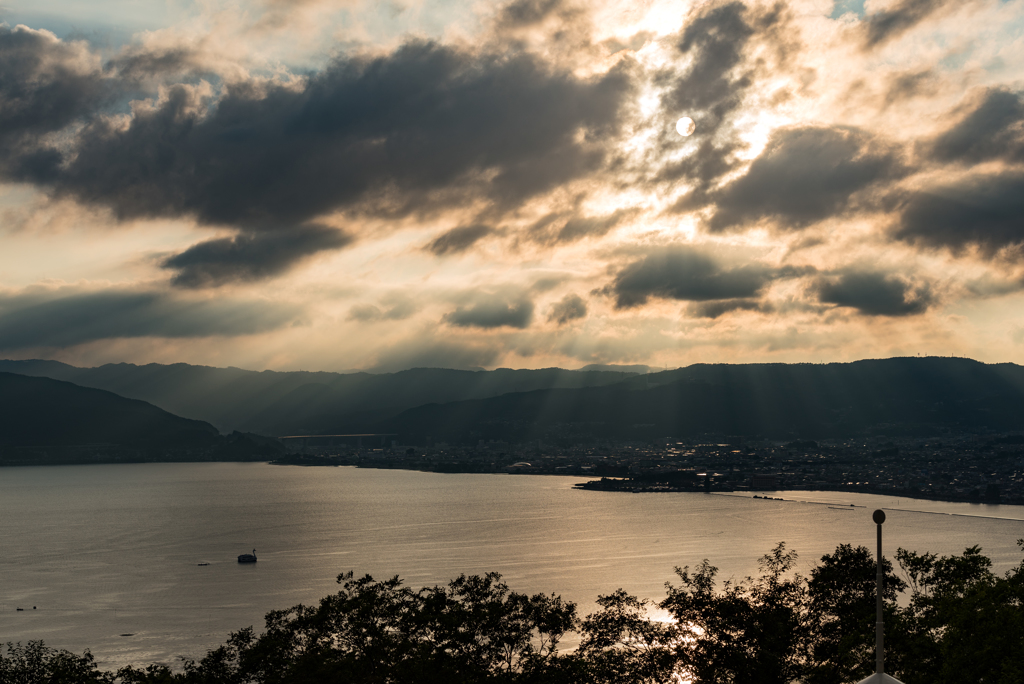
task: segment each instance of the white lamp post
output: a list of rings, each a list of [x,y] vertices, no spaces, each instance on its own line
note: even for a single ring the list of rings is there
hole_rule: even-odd
[[[898,680],[884,673],[884,635],[883,612],[883,586],[884,580],[882,556],[882,525],[885,520],[885,514],[881,509],[874,511],[872,518],[877,527],[876,583],[876,669],[875,673],[863,680],[858,684],[903,684]]]

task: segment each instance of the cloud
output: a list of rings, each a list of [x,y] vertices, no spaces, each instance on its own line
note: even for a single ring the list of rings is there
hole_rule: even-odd
[[[730,300],[756,297],[775,278],[793,276],[795,272],[775,270],[759,265],[726,267],[702,252],[688,246],[673,246],[660,249],[628,265],[619,271],[614,280],[604,291],[615,296],[615,305],[619,310],[644,305],[650,297],[690,301]]]
[[[155,78],[159,80],[203,70],[199,65],[198,55],[192,50],[186,47],[176,46],[160,49],[152,49],[132,44],[106,63],[105,70],[116,73],[119,78],[129,82]]]
[[[570,321],[584,318],[587,314],[587,306],[585,301],[577,294],[571,293],[566,295],[563,299],[553,305],[548,320],[555,322],[559,325],[564,325]]]
[[[738,146],[734,141],[719,142],[713,137],[729,113],[739,107],[744,92],[752,83],[751,75],[738,69],[744,58],[744,49],[756,30],[745,20],[752,12],[741,2],[711,4],[686,25],[677,45],[678,51],[693,61],[685,74],[675,79],[674,85],[664,98],[664,108],[671,113],[684,114],[694,119],[701,136],[696,151],[679,162],[673,163],[661,171],[660,177],[665,180],[684,178],[698,181],[704,187],[731,169],[730,156]]]
[[[1019,95],[1002,88],[987,88],[974,91],[961,107],[962,117],[951,127],[934,138],[930,143],[928,151],[933,158],[940,161],[974,163],[997,159],[1020,162],[1024,160],[1024,103]]]
[[[299,261],[321,251],[340,248],[352,242],[352,237],[340,231],[315,224],[297,227],[292,230],[242,234],[229,238],[216,239],[199,243],[178,254],[163,260],[162,267],[176,271],[172,279],[173,285],[189,288],[218,286],[234,282],[249,282],[263,279],[282,273]]]
[[[477,224],[452,228],[431,242],[424,248],[439,257],[449,253],[460,253],[467,250],[480,240],[493,232],[489,226]]]
[[[698,302],[692,302],[687,308],[687,313],[694,317],[714,319],[733,311],[742,310],[758,310],[762,308],[762,303],[755,299],[726,299],[722,300],[717,300]]]
[[[949,0],[899,0],[889,8],[867,16],[860,29],[864,47],[870,49],[880,46],[914,27],[930,16],[959,5]]]
[[[385,308],[368,304],[354,306],[349,310],[348,320],[354,320],[362,322],[372,322],[386,320],[405,320],[417,312],[416,304],[411,300],[399,294],[391,293],[382,298],[381,305]]]
[[[908,71],[894,72],[886,78],[887,86],[884,100],[885,106],[890,106],[899,102],[917,97],[926,96],[934,91],[941,83],[940,75],[931,68],[916,68]]]
[[[283,269],[268,264],[266,244],[289,253],[309,254],[311,230],[305,224],[325,214],[347,209],[397,216],[465,202],[490,201],[495,207],[511,207],[601,167],[606,153],[602,145],[619,124],[621,105],[632,87],[625,67],[585,80],[523,52],[478,52],[413,39],[379,57],[342,57],[303,81],[233,81],[217,93],[205,85],[176,84],[163,89],[160,99],[135,106],[129,120],[95,117],[71,138],[68,149],[38,145],[21,153],[20,163],[7,172],[8,180],[27,181],[85,203],[109,207],[118,218],[192,217],[202,224],[233,227],[253,236],[205,243],[168,263],[183,270],[175,282],[194,287],[272,276]],[[91,99],[73,96],[47,130],[89,118]],[[36,117],[26,114],[13,123],[20,130],[30,130]],[[7,66],[21,82],[30,82],[19,61]],[[279,238],[262,237],[267,229],[278,230]],[[33,102],[44,96],[27,85]],[[71,87],[55,75],[55,83],[64,89]],[[241,264],[252,256],[250,268]]]
[[[502,8],[498,15],[496,23],[503,28],[520,28],[534,25],[540,23],[550,16],[567,12],[564,0],[513,0]]]
[[[931,247],[948,247],[958,251],[972,244],[990,255],[1005,247],[1024,245],[1024,172],[1016,170],[991,173],[976,173],[954,183],[932,187],[925,191],[913,192],[899,199],[899,220],[893,234],[896,239]]]
[[[285,305],[251,300],[202,300],[182,299],[165,293],[112,290],[103,292],[30,294],[0,297],[0,349],[64,348],[98,340],[146,337],[185,338],[250,335],[279,329],[294,322],[301,312]]]
[[[450,325],[460,327],[494,328],[507,327],[523,329],[528,328],[532,320],[534,305],[530,300],[525,297],[510,299],[495,295],[482,297],[471,305],[457,307],[455,311],[445,314],[443,320]]]
[[[0,175],[11,177],[31,173],[35,166],[51,166],[60,156],[56,150],[42,146],[43,136],[63,129],[76,121],[90,118],[99,107],[109,101],[111,91],[99,68],[99,60],[90,54],[84,43],[60,41],[49,32],[32,30],[23,26],[13,28],[0,24]]]
[[[894,317],[914,315],[924,313],[934,300],[932,295],[927,287],[915,287],[908,281],[896,275],[876,272],[861,272],[851,271],[838,276],[821,277],[814,286],[814,290],[821,302],[855,309],[862,314],[872,316],[887,316]]]
[[[800,228],[844,212],[850,207],[855,194],[882,180],[898,177],[903,171],[894,151],[863,131],[849,128],[800,127],[783,129],[775,132],[764,151],[753,161],[745,174],[709,197],[715,204],[715,212],[709,223],[710,229],[719,231],[747,222],[754,222],[766,218],[774,219],[780,228]]]
[[[678,44],[678,50],[694,60],[685,77],[678,79],[670,96],[672,102],[679,111],[700,110],[720,110],[738,104],[739,91],[750,84],[747,75],[734,76],[734,71],[743,59],[743,50],[748,40],[755,34],[755,30],[745,19],[750,10],[741,2],[730,2],[712,6],[686,25]]]
[[[565,221],[564,215],[550,214],[534,224],[529,230],[529,237],[534,241],[546,245],[565,244],[575,242],[587,238],[599,238],[605,235],[622,222],[638,213],[636,209],[620,209],[610,214],[598,216],[573,216]]]

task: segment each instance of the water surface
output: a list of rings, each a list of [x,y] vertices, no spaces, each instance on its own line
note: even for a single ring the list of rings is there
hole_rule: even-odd
[[[634,494],[572,490],[576,477],[450,474],[365,469],[280,467],[263,464],[213,463],[0,468],[0,642],[36,639],[78,652],[90,648],[103,668],[160,661],[173,665],[179,656],[199,657],[242,626],[261,626],[266,611],[314,601],[336,590],[335,576],[349,570],[381,578],[399,575],[413,588],[445,582],[461,573],[500,572],[515,591],[557,593],[589,612],[596,597],[622,587],[645,598],[660,599],[676,565],[693,565],[708,557],[725,578],[757,573],[757,559],[781,540],[800,553],[802,572],[841,542],[874,547],[873,508],[887,508],[886,555],[899,547],[955,554],[979,543],[1001,573],[1021,560],[1015,540],[1024,536],[1024,507],[937,503],[845,493],[781,492],[771,496],[820,502],[779,501],[700,493]],[[239,565],[236,556],[256,548],[259,562]]]

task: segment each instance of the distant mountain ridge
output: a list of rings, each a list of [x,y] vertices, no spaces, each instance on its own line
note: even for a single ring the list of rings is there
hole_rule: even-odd
[[[0,465],[68,464],[153,461],[268,460],[281,454],[284,448],[277,441],[254,435],[235,432],[224,437],[209,423],[177,416],[141,400],[124,398],[109,391],[83,387],[65,381],[0,372]]]
[[[725,435],[788,438],[842,437],[868,433],[895,435],[1024,430],[1024,368],[1013,363],[987,364],[963,358],[908,357],[825,364],[697,364],[680,369],[642,374],[622,371],[567,371],[563,369],[471,371],[416,369],[390,374],[250,371],[175,364],[112,364],[86,370],[51,361],[0,361],[0,370],[53,377],[147,401],[179,415],[206,420],[223,430],[238,429],[274,436],[358,432],[393,432],[400,443],[463,442],[491,439],[515,442],[536,439],[644,438]]]
[[[631,378],[615,385],[584,389],[554,389],[512,394],[487,399],[418,407],[404,412],[385,424],[388,431],[401,433],[410,443],[437,441],[559,439],[602,437],[621,439],[713,435],[780,438],[853,436],[867,433],[900,435],[1023,430],[1024,426],[1024,367],[1009,363],[989,365],[962,358],[908,357],[829,364],[703,364]]]
[[[205,422],[178,417],[143,401],[125,398],[108,391],[86,388],[65,381],[0,372],[0,446],[15,447],[36,446],[59,447],[101,444],[125,447],[146,447],[157,445],[172,447],[215,445],[220,436],[216,428]]]
[[[0,371],[67,381],[81,386],[107,390],[125,397],[144,400],[179,416],[207,421],[223,432],[238,430],[271,436],[339,432],[364,432],[405,410],[426,404],[488,398],[508,393],[554,388],[575,388],[613,384],[637,375],[628,371],[570,371],[559,369],[474,371],[418,368],[389,374],[352,373],[251,371],[234,368],[217,368],[184,364],[109,364],[93,368],[79,368],[55,361],[39,360],[14,361],[0,359]]]

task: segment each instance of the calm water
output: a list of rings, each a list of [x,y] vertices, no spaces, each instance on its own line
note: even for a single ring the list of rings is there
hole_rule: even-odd
[[[781,540],[799,551],[803,573],[840,542],[874,546],[873,508],[885,507],[887,556],[898,547],[954,554],[979,543],[1002,572],[1021,560],[1015,540],[1024,536],[1024,507],[934,503],[865,495],[810,492],[772,494],[818,502],[768,501],[735,496],[681,493],[639,495],[571,490],[575,477],[456,475],[343,468],[305,468],[223,463],[77,466],[0,469],[0,642],[36,639],[78,652],[90,647],[103,668],[159,661],[174,664],[180,655],[198,657],[241,626],[261,625],[265,611],[313,602],[336,589],[335,576],[347,570],[382,578],[398,574],[413,588],[444,582],[461,573],[501,572],[514,591],[558,593],[589,613],[597,596],[619,588],[660,600],[676,565],[693,565],[708,557],[725,578],[757,573],[756,559]],[[254,565],[238,565],[234,557],[255,547],[260,560]]]

